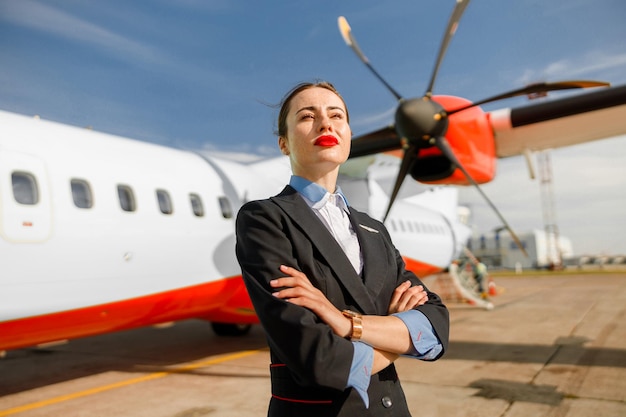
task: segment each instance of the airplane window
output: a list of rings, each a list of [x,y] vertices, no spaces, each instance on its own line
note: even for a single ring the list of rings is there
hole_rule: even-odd
[[[396,225],[394,220],[392,218],[391,222],[391,226],[393,231],[396,231]]]
[[[192,193],[189,196],[191,204],[192,210],[195,216],[199,217],[203,217],[204,215],[204,211],[202,201],[199,195]]]
[[[219,203],[222,214],[223,217],[227,219],[233,217],[233,213],[230,202],[226,197],[222,196],[218,198],[219,202]]]
[[[414,231],[412,222],[408,221],[407,220],[407,224],[409,231],[409,232],[413,233]]]
[[[136,205],[134,195],[132,190],[129,186],[123,185],[118,185],[117,190],[118,188],[118,194],[120,205],[123,211],[131,212],[136,210]]]
[[[39,196],[37,183],[35,177],[31,174],[24,172],[12,172],[12,185],[14,198],[18,203],[26,205],[36,205],[39,201]]]
[[[170,196],[168,192],[159,188],[156,192],[157,199],[159,206],[160,211],[165,214],[173,214],[173,208]]]
[[[93,199],[90,187],[86,180],[76,179],[71,179],[71,189],[73,201],[76,207],[85,209],[93,207]]]

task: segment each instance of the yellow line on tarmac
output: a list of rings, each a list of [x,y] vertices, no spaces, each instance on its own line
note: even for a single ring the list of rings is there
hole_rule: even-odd
[[[3,417],[59,403],[115,389],[130,385],[148,381],[164,377],[171,374],[180,373],[237,359],[252,355],[263,350],[250,350],[240,352],[227,356],[174,368],[170,370],[149,374],[144,376],[94,388],[74,393],[60,396],[37,402],[0,411],[0,417]]]

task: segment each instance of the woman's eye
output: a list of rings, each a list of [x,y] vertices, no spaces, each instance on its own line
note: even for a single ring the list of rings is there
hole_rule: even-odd
[[[309,119],[313,119],[315,117],[311,114],[304,114],[302,115],[301,116],[301,120]]]

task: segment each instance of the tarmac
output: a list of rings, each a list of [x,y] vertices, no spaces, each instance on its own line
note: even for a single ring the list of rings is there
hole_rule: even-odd
[[[461,302],[448,293],[444,281],[426,278],[427,285],[445,295],[451,314],[451,345],[443,359],[430,363],[402,357],[396,364],[413,416],[452,417],[622,417],[626,416],[626,272],[577,271],[569,274],[552,273],[494,276],[496,296],[492,296],[493,310],[487,310]],[[256,325],[245,337],[220,337],[213,334],[210,325],[200,320],[187,320],[168,327],[146,328],[75,340],[64,345],[10,351],[0,362],[0,416],[39,417],[101,417],[228,417],[265,416],[269,397],[269,356],[262,328]]]

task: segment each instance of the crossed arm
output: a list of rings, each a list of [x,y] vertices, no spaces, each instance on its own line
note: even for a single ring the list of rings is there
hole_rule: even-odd
[[[409,280],[398,286],[394,291],[388,310],[389,316],[364,315],[362,319],[363,323],[363,331],[361,340],[374,348],[374,360],[372,372],[376,373],[395,361],[400,355],[410,352],[413,347],[409,332],[405,324],[398,318],[391,314],[410,310],[427,302],[428,298],[426,291],[421,285],[412,286]],[[283,288],[273,293],[274,296],[296,305],[310,309],[339,336],[346,337],[350,335],[352,328],[351,320],[345,317],[340,310],[333,305],[320,290],[313,286],[305,274],[289,266],[281,265],[280,269],[286,276],[275,279],[270,282],[272,288]]]

